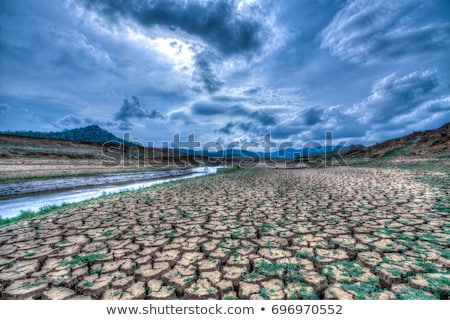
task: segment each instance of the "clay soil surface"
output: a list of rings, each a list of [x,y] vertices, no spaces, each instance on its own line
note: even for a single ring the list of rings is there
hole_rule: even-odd
[[[140,191],[121,194],[89,202],[78,207],[0,227],[0,299],[313,299],[448,299],[450,287],[449,221],[448,210],[435,204],[442,192],[416,180],[412,171],[396,169],[335,167],[303,170],[242,169],[226,174],[199,178]]]

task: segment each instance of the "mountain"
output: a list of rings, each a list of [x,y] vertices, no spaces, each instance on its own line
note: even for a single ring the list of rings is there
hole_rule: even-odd
[[[43,132],[27,131],[3,132],[6,134],[32,137],[43,138],[57,139],[73,141],[103,143],[107,142],[120,144],[124,144],[124,140],[117,137],[111,133],[103,129],[96,125],[91,125],[86,127],[68,130],[66,129],[62,131],[58,132]],[[125,144],[130,144],[129,142],[125,141]]]
[[[220,151],[212,151],[180,149],[180,152],[190,155],[218,158],[233,158],[237,159],[242,158],[277,159],[298,159],[308,155],[319,156],[336,152],[348,158],[361,158],[384,159],[395,158],[404,156],[409,157],[417,156],[422,157],[450,157],[450,122],[438,128],[431,130],[414,132],[405,136],[389,140],[367,147],[361,145],[339,146],[329,146],[318,148],[307,148],[301,149],[289,148],[268,153],[261,152],[250,150],[246,151],[237,149],[228,149]]]
[[[431,130],[414,132],[408,135],[402,137],[384,141],[369,147],[359,146],[352,146],[340,152],[351,158],[367,157],[377,159],[407,156],[422,156],[427,157],[442,156],[446,156],[450,155],[450,122],[438,128]]]

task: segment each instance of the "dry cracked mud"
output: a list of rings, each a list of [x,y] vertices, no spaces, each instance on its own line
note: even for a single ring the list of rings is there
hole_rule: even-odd
[[[320,169],[288,170],[254,169],[201,178],[100,199],[52,214],[0,227],[0,299],[295,299],[448,299],[450,290],[449,215],[444,211],[435,211],[436,192],[427,185],[417,182],[408,170],[337,167]]]

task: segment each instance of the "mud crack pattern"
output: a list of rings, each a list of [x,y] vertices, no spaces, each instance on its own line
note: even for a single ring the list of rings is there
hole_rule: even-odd
[[[410,172],[396,169],[381,169],[340,167],[335,168],[296,170],[273,170],[267,169],[239,170],[230,174],[206,177],[96,200],[84,205],[0,228],[0,294],[2,299],[314,299],[448,299],[450,287],[449,219],[448,212],[432,210],[437,196],[428,185],[415,182]]]

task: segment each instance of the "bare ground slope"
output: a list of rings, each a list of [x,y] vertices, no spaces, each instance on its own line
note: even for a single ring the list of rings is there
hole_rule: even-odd
[[[450,122],[438,128],[431,130],[414,132],[408,135],[378,143],[367,148],[361,147],[355,147],[347,150],[346,156],[350,158],[357,157],[365,157],[373,159],[384,158],[407,157],[422,157],[450,156]]]
[[[195,165],[196,161],[191,157],[165,150],[135,146],[112,144],[108,144],[28,137],[0,134],[0,182],[61,177],[119,172],[139,171],[151,169],[176,166],[181,167],[189,165]]]

